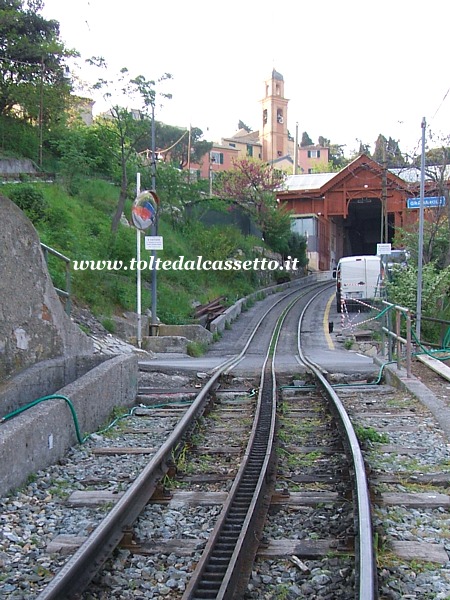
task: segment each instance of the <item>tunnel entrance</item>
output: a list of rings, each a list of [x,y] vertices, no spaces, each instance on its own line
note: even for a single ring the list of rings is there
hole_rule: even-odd
[[[350,201],[348,208],[348,217],[343,221],[344,235],[344,256],[367,255],[375,255],[377,251],[377,244],[385,240],[381,240],[381,229],[382,207],[380,198],[359,198]],[[393,214],[388,214],[388,242],[392,243],[394,229]]]

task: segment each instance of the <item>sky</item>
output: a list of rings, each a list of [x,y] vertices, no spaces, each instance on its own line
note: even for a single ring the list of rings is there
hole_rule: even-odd
[[[347,157],[358,150],[361,142],[369,145],[372,152],[379,133],[398,141],[401,152],[416,155],[421,153],[422,120],[425,119],[427,147],[435,147],[450,134],[450,77],[448,51],[450,4],[447,0],[416,2],[409,0],[380,0],[376,2],[323,0],[288,0],[269,3],[265,0],[230,0],[214,3],[203,0],[127,0],[121,3],[108,0],[44,0],[43,17],[59,21],[61,38],[67,47],[76,49],[81,56],[70,68],[73,76],[92,82],[105,73],[86,68],[84,59],[101,55],[109,66],[108,78],[113,77],[125,66],[132,77],[141,75],[150,80],[157,80],[166,72],[173,78],[157,85],[157,92],[172,94],[172,99],[158,98],[155,118],[163,123],[186,128],[190,125],[202,129],[204,139],[217,142],[236,133],[239,119],[254,130],[261,128],[262,114],[260,102],[273,69],[282,74],[285,82],[285,97],[289,99],[287,114],[288,131],[294,136],[298,124],[299,137],[305,130],[316,144],[320,135],[343,147]],[[108,109],[102,97],[93,96],[96,101],[94,113]]]

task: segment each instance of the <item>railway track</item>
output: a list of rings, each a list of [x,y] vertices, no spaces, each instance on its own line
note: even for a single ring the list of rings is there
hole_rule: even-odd
[[[338,391],[340,398],[330,415],[325,396],[337,396],[337,389],[328,384],[327,377],[315,363],[299,366],[299,372],[287,376],[285,369],[277,369],[277,349],[292,351],[293,323],[298,319],[299,305],[305,306],[313,291],[286,310],[292,299],[286,295],[275,308],[279,325],[267,324],[269,312],[260,319],[243,351],[219,370],[199,395],[194,395],[195,381],[182,401],[169,407],[137,408],[122,424],[121,441],[103,439],[95,455],[115,462],[109,475],[101,468],[101,476],[96,478],[94,466],[90,475],[79,481],[82,493],[73,496],[66,506],[87,502],[86,491],[92,491],[93,514],[82,513],[93,529],[69,561],[61,560],[61,571],[41,589],[38,598],[114,598],[115,591],[109,587],[119,574],[129,592],[116,597],[135,597],[139,589],[142,598],[272,598],[271,593],[305,595],[319,592],[341,598],[376,598],[378,591],[372,541],[370,502],[358,496],[365,476],[361,450],[350,460],[344,450],[361,448],[353,432],[344,443],[332,418],[341,418],[340,432],[351,424],[343,409],[346,404],[359,429],[372,431],[373,425],[361,420],[353,399],[371,395],[377,405],[377,393],[392,398],[392,388],[361,384]],[[255,379],[253,365],[246,377],[246,357],[260,353],[266,339],[260,379]],[[119,457],[131,456],[136,474],[150,457],[150,462],[135,480]],[[380,521],[384,507],[375,508],[377,540],[389,538]],[[363,443],[366,464],[377,451],[377,444]],[[99,522],[99,514],[114,504],[105,521]],[[254,414],[266,423],[249,427]],[[150,389],[141,388],[143,402],[150,397]],[[380,587],[390,585],[383,569]],[[127,497],[137,492],[129,513]],[[141,450],[129,451],[132,437]],[[266,329],[277,332],[269,344]],[[281,582],[272,575],[280,566]],[[317,383],[304,374],[308,371],[314,373]],[[278,447],[270,449],[270,442],[278,438]],[[152,445],[144,438],[146,432],[151,432]],[[380,485],[380,472],[377,479],[371,479],[372,485]],[[251,450],[253,437],[258,447],[254,454]],[[83,554],[84,558],[76,570],[74,565]],[[163,583],[158,574],[168,573]],[[201,520],[200,528],[190,525]]]
[[[187,411],[175,427],[171,436],[158,448],[148,464],[132,483],[107,515],[60,570],[45,589],[39,595],[39,599],[76,597],[98,571],[123,538],[123,532],[129,529],[157,489],[159,483],[169,471],[178,449],[182,448],[209,403],[209,394],[213,390],[222,374],[241,361],[256,334],[266,323],[268,314],[272,314],[278,307],[279,311],[297,291],[287,293],[274,303],[258,321],[241,353],[222,364],[208,381]],[[309,286],[301,294],[308,293]],[[323,287],[323,283],[318,286]]]

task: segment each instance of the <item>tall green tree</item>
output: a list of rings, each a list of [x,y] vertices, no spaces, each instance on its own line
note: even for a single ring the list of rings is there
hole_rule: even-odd
[[[307,132],[304,132],[303,131],[301,140],[300,145],[302,147],[313,145],[313,142]]]
[[[114,135],[117,142],[110,148],[120,166],[120,190],[118,204],[112,220],[111,229],[113,233],[117,231],[128,194],[128,184],[129,180],[128,169],[130,162],[137,161],[137,150],[142,142],[147,136],[152,122],[155,118],[155,108],[157,96],[156,85],[172,76],[167,73],[163,75],[156,81],[147,79],[141,75],[131,79],[128,69],[124,67],[116,78],[108,81],[101,78],[95,85],[95,89],[105,89],[104,97],[111,101],[111,109],[98,122],[98,126],[106,130],[109,136]],[[107,67],[103,57],[93,57],[89,62],[100,67]],[[131,101],[135,103],[131,109],[120,105],[116,98],[121,98],[125,105]],[[156,156],[151,158],[152,168],[156,168]],[[159,93],[166,98],[171,98],[170,94]]]
[[[43,0],[0,0],[0,115],[10,115],[15,107],[20,106],[20,114],[26,119],[36,121],[43,117],[47,122],[61,114],[61,110],[68,98],[71,87],[70,82],[65,76],[64,60],[69,56],[76,55],[75,51],[66,49],[60,38],[59,23],[54,20],[47,20],[39,14],[43,7]]]
[[[385,163],[387,168],[398,168],[404,166],[406,161],[402,154],[397,141],[390,137],[387,140],[381,133],[377,139],[375,145],[375,149],[373,155],[374,160],[381,164]]]

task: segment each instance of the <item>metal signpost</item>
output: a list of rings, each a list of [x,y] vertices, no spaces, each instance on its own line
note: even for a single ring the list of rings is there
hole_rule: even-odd
[[[140,172],[137,175],[137,195],[132,208],[132,220],[137,232],[137,246],[136,251],[137,257],[137,313],[138,317],[137,326],[137,345],[141,349],[142,341],[142,337],[141,316],[142,312],[141,303],[141,271],[140,267],[141,261],[141,232],[146,230],[152,226],[155,222],[157,211],[157,198],[155,193],[148,191],[140,192]]]

